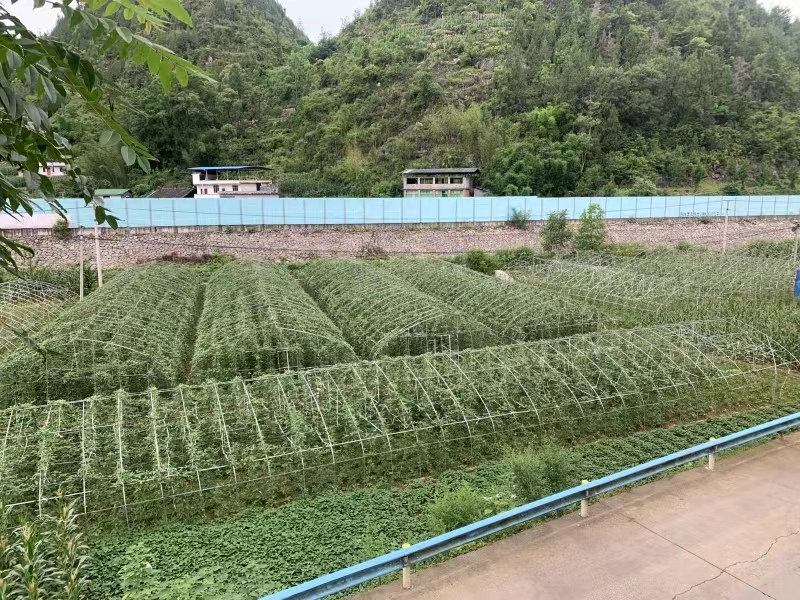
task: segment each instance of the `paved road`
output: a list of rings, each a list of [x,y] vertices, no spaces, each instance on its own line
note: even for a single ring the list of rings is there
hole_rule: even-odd
[[[398,580],[362,596],[361,600],[465,600],[469,599],[604,600],[711,600],[800,599],[800,434],[796,434],[718,461],[714,472],[699,468],[607,498],[590,507],[590,518],[582,519],[574,513],[414,574],[414,590],[403,591]]]

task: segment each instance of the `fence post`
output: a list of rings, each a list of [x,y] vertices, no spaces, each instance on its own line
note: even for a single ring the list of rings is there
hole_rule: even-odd
[[[409,560],[407,556],[403,558],[402,583],[403,589],[412,589],[411,570]],[[402,546],[403,549],[406,549],[410,547],[410,543],[404,543]]]
[[[103,276],[101,259],[100,248],[99,233],[99,229],[96,223],[94,227],[95,245],[96,263],[97,273],[98,287],[101,288],[103,287]]]
[[[584,518],[588,517],[588,491],[585,492],[586,497],[581,500],[580,509],[580,517]],[[580,485],[587,485],[590,481],[583,479]]]
[[[729,200],[725,199],[725,215],[723,232],[722,251],[723,254],[726,254],[727,250],[728,229],[729,219]]]
[[[79,282],[79,300],[83,300],[84,294],[84,243],[82,229],[81,227],[79,230],[79,261],[80,265]]]
[[[712,472],[715,468],[715,448],[713,448],[708,458],[708,465],[707,469]],[[716,437],[711,437],[710,440],[711,442],[716,441]]]

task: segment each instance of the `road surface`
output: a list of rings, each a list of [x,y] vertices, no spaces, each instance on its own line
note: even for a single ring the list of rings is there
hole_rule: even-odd
[[[582,520],[575,512],[413,574],[413,590],[402,590],[399,580],[358,597],[362,600],[467,600],[471,599],[598,600],[756,600],[761,599],[800,600],[800,434],[795,434],[717,461],[715,472],[699,468],[605,498],[590,507],[590,516]]]

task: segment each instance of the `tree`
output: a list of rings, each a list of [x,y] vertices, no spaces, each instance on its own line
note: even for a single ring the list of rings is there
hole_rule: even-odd
[[[65,213],[56,199],[53,183],[37,172],[49,162],[64,162],[71,166],[66,173],[74,181],[88,205],[92,202],[93,191],[87,178],[74,163],[70,142],[53,127],[53,119],[69,97],[80,98],[86,110],[99,120],[105,130],[100,136],[100,143],[118,152],[127,166],[136,166],[149,173],[152,154],[121,125],[111,107],[122,101],[118,88],[103,81],[91,62],[57,40],[36,36],[0,4],[0,159],[15,168],[24,179],[25,187],[18,187],[10,176],[0,174],[0,211],[13,215],[21,213],[33,214],[32,193],[42,194],[48,205],[63,217]],[[191,27],[191,18],[178,0],[92,0],[80,4],[75,0],[48,2],[60,10],[70,27],[87,26],[105,51],[116,49],[122,58],[130,57],[135,64],[146,65],[152,75],[157,75],[164,90],[169,91],[174,77],[184,87],[192,74],[210,78],[193,65],[147,37],[151,31],[164,28],[171,17]],[[0,268],[15,270],[17,257],[33,255],[31,249],[0,235]],[[100,205],[95,205],[96,221],[116,227],[117,220]],[[133,29],[112,20],[113,15],[120,15]],[[34,0],[37,8],[45,3],[41,0]]]
[[[600,206],[592,202],[580,216],[580,222],[577,233],[575,237],[575,246],[577,250],[586,251],[599,251],[605,242],[607,237],[607,226],[604,219],[604,212]]]
[[[554,211],[549,213],[548,220],[542,228],[540,233],[541,245],[546,252],[551,253],[566,249],[573,237],[573,232],[569,227],[567,209],[559,211]]]

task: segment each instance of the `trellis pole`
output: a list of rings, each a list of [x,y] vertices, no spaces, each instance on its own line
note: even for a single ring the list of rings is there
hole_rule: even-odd
[[[97,269],[97,273],[98,287],[103,287],[103,276],[101,258],[100,252],[99,229],[96,223],[94,227],[95,245],[96,265]]]

